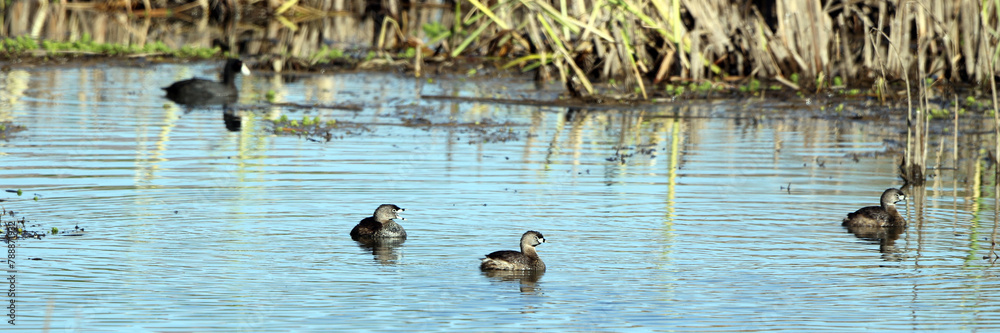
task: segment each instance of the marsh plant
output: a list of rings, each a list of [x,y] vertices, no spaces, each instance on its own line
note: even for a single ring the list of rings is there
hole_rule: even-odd
[[[478,0],[468,0],[473,8],[455,30],[470,31],[452,54],[474,52],[511,57],[508,66],[544,70],[551,65],[560,77],[578,76],[588,88],[587,79],[619,79],[645,92],[644,81],[696,81],[729,77],[748,77],[772,79],[794,89],[809,88],[813,89],[900,80],[907,74],[911,77],[933,77],[943,81],[983,82],[992,72],[989,62],[997,43],[998,11],[996,2],[910,1],[855,1],[781,0],[769,2],[683,0],[543,1],[510,0],[487,4]]]
[[[188,57],[220,56],[227,51],[256,55],[276,69],[305,68],[349,58],[348,66],[370,67],[374,64],[404,65],[418,73],[422,62],[477,58],[498,61],[501,67],[536,73],[539,79],[573,83],[580,93],[594,92],[593,82],[617,82],[612,88],[642,99],[657,94],[677,94],[649,86],[662,83],[736,82],[747,91],[759,91],[752,80],[777,83],[793,90],[817,91],[831,88],[866,87],[882,98],[896,95],[890,91],[900,80],[932,78],[931,86],[957,82],[986,84],[994,70],[990,62],[996,49],[1000,24],[997,1],[849,1],[790,0],[762,1],[702,0],[545,0],[458,1],[439,6],[410,6],[397,0],[386,0],[364,6],[357,3],[314,0],[257,2],[237,0],[210,6],[207,2],[182,1],[76,2],[70,5],[12,2],[5,9],[2,50],[9,53],[39,50],[50,53],[165,54]],[[191,23],[192,27],[205,26],[209,29],[191,36],[182,35],[184,25],[149,20],[157,15]],[[123,12],[133,15],[106,28],[89,27]],[[40,11],[64,14],[32,21],[18,20]],[[235,25],[225,23],[234,18],[263,17],[271,19]]]

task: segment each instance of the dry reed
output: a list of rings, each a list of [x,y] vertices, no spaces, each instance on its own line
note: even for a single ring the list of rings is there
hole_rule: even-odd
[[[644,92],[646,81],[693,81],[741,78],[773,79],[793,87],[822,89],[835,82],[884,86],[907,76],[939,78],[939,82],[982,82],[993,73],[989,64],[1000,26],[995,2],[965,1],[859,1],[779,0],[766,8],[757,8],[756,2],[709,0],[656,0],[560,1],[504,0],[489,6],[477,0],[467,0],[475,8],[464,16],[461,29],[473,31],[452,54],[489,54],[488,42],[514,32],[521,38],[508,38],[510,64],[533,69],[551,62],[564,78],[586,73],[584,80],[624,79],[628,86]],[[802,79],[796,82],[789,78],[793,74]],[[536,26],[552,28],[534,32]]]
[[[996,2],[911,0],[907,1],[860,1],[778,0],[774,2],[717,0],[503,0],[492,2],[463,0],[450,4],[431,5],[389,0],[374,2],[349,2],[328,0],[266,1],[193,1],[181,5],[163,0],[117,0],[64,3],[63,7],[112,13],[104,16],[89,15],[101,22],[79,20],[38,23],[39,18],[30,14],[58,11],[56,4],[39,10],[46,2],[13,2],[4,9],[4,36],[27,32],[38,39],[43,24],[56,39],[62,38],[54,25],[66,25],[70,35],[81,35],[78,31],[123,28],[128,44],[159,40],[178,45],[211,46],[211,38],[179,38],[168,30],[177,26],[161,27],[144,19],[161,14],[192,23],[197,30],[220,30],[217,35],[238,36],[247,41],[238,52],[265,54],[284,60],[278,70],[297,59],[310,59],[325,46],[331,48],[362,45],[382,50],[421,49],[421,56],[442,51],[451,57],[480,56],[499,58],[509,67],[541,71],[543,79],[553,68],[562,81],[576,77],[587,91],[593,90],[591,81],[620,81],[626,92],[648,97],[649,83],[714,80],[771,79],[796,89],[818,90],[833,85],[872,86],[879,92],[908,75],[914,78],[933,77],[939,82],[986,82],[993,73],[990,61],[995,54],[1000,21]],[[207,18],[242,12],[243,19],[260,16],[256,9],[272,19],[259,25],[211,25]],[[443,25],[443,37],[427,35],[427,24]],[[101,31],[89,31],[96,41],[105,38]],[[63,20],[68,15],[52,15]]]

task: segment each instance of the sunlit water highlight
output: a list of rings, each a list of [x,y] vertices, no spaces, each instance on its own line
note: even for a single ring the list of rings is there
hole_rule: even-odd
[[[568,112],[562,108],[462,103],[417,98],[421,95],[504,96],[518,98],[553,98],[516,78],[479,83],[453,79],[434,82],[384,74],[308,75],[289,80],[261,75],[241,78],[242,105],[262,105],[266,91],[274,89],[277,100],[305,104],[358,104],[363,111],[241,107],[242,131],[227,131],[220,109],[184,110],[164,99],[159,87],[194,75],[211,77],[218,66],[202,64],[15,70],[1,74],[0,118],[29,128],[0,145],[2,187],[26,192],[21,198],[8,193],[2,206],[28,218],[39,230],[85,228],[85,235],[17,241],[17,325],[8,328],[94,331],[173,330],[213,331],[448,330],[516,331],[659,330],[990,330],[1000,328],[1000,281],[987,256],[995,228],[992,171],[983,161],[960,160],[959,170],[936,173],[920,197],[907,202],[904,211],[911,225],[889,248],[847,233],[839,224],[847,212],[875,203],[884,188],[901,186],[896,169],[902,122],[877,123],[795,116],[776,110],[747,108],[739,101],[685,102],[631,110]],[[541,276],[489,276],[478,271],[478,258],[494,250],[515,249],[521,232],[541,230],[549,241],[537,248],[550,269]],[[409,239],[401,246],[374,250],[356,245],[346,233],[382,202],[404,206]],[[367,124],[368,132],[340,133],[328,143],[271,134],[267,120],[282,115]],[[409,127],[402,124],[417,117],[432,122],[507,122],[517,140],[490,143],[460,126]]]

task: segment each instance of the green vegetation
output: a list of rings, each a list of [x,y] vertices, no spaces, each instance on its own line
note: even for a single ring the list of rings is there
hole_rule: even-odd
[[[301,120],[289,119],[287,115],[283,114],[277,119],[271,121],[274,126],[274,132],[277,134],[313,134],[336,127],[336,120],[322,121],[320,116],[316,116],[311,118],[304,114]]]
[[[431,23],[427,23],[422,26],[422,28],[429,40],[429,44],[435,44],[448,37],[451,36],[451,29],[444,25],[439,22],[435,22]]]
[[[18,125],[13,124],[12,122],[6,121],[0,121],[0,139],[5,140],[9,138],[11,134],[22,131],[26,130],[26,127]]]
[[[413,58],[416,56],[416,49],[411,47],[410,48],[406,48],[403,52],[398,55],[399,58],[404,58],[408,59]]]
[[[987,102],[977,100],[974,96],[967,96],[964,103],[965,106],[968,107],[976,109],[982,109],[987,107],[991,102],[985,101]]]
[[[931,119],[938,118],[950,118],[950,112],[948,109],[934,108],[930,108],[927,115],[929,120]]]
[[[0,52],[11,54],[22,54],[27,52],[42,51],[49,56],[83,54],[95,54],[109,56],[120,56],[145,54],[162,55],[169,55],[182,58],[199,58],[206,59],[216,56],[223,55],[219,48],[201,48],[185,46],[178,49],[172,49],[162,42],[158,41],[139,45],[134,44],[126,45],[110,43],[98,43],[93,41],[90,35],[85,33],[78,41],[58,41],[48,40],[36,41],[27,36],[21,36],[14,38],[6,38],[0,39]]]
[[[321,64],[325,64],[335,60],[345,58],[345,54],[343,50],[339,49],[333,49],[323,44],[317,52],[310,56],[308,62],[312,65]]]
[[[27,36],[20,36],[15,38],[6,38],[0,39],[0,51],[11,53],[21,53],[21,52],[37,50],[39,47],[36,41]]]
[[[751,79],[746,85],[743,85],[739,86],[738,90],[745,93],[750,92],[750,93],[757,92],[761,90],[761,83],[759,80],[755,79]]]
[[[682,85],[677,85],[669,84],[665,85],[665,91],[666,91],[668,95],[675,96],[681,96],[683,95],[685,91],[685,87]]]
[[[316,139],[322,139],[326,141],[330,141],[335,137],[334,132],[339,133],[335,136],[341,138],[345,135],[357,134],[370,131],[371,130],[360,124],[352,123],[340,123],[335,119],[331,119],[324,121],[319,115],[311,117],[303,114],[301,120],[291,119],[284,114],[276,119],[271,119],[273,133],[277,135],[290,135],[303,136],[308,138],[312,141],[319,141]]]

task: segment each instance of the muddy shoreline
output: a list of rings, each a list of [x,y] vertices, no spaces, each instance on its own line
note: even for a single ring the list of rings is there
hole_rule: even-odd
[[[566,88],[559,98],[547,101],[515,99],[463,98],[441,96],[423,96],[432,99],[448,99],[467,102],[487,102],[505,104],[542,105],[561,107],[597,109],[605,108],[632,107],[689,100],[734,99],[745,99],[786,101],[800,99],[836,99],[837,93],[805,93],[784,88],[778,89],[777,81],[762,84],[773,88],[767,90],[743,91],[740,86],[724,82],[711,82],[669,85],[680,89],[660,89],[651,93],[646,100],[635,94],[619,94],[615,82],[594,84],[599,93],[587,96],[576,96]],[[322,75],[350,73],[392,73],[417,79],[436,80],[454,79],[484,81],[506,78],[533,81],[537,86],[557,87],[566,85],[553,78],[544,82],[533,72],[523,72],[513,69],[503,69],[500,63],[487,59],[466,58],[424,63],[421,75],[417,76],[412,63],[401,61],[374,65],[357,62],[344,62],[283,70],[279,72],[274,71],[268,63],[258,60],[260,56],[240,56],[257,75]],[[198,59],[156,56],[58,55],[36,56],[28,55],[0,54],[0,71],[7,72],[17,69],[60,68],[111,66],[144,68],[161,64],[203,63],[220,63],[222,58]],[[866,99],[874,96],[861,93],[839,93],[843,99]],[[895,106],[905,105],[905,101],[896,99]]]

